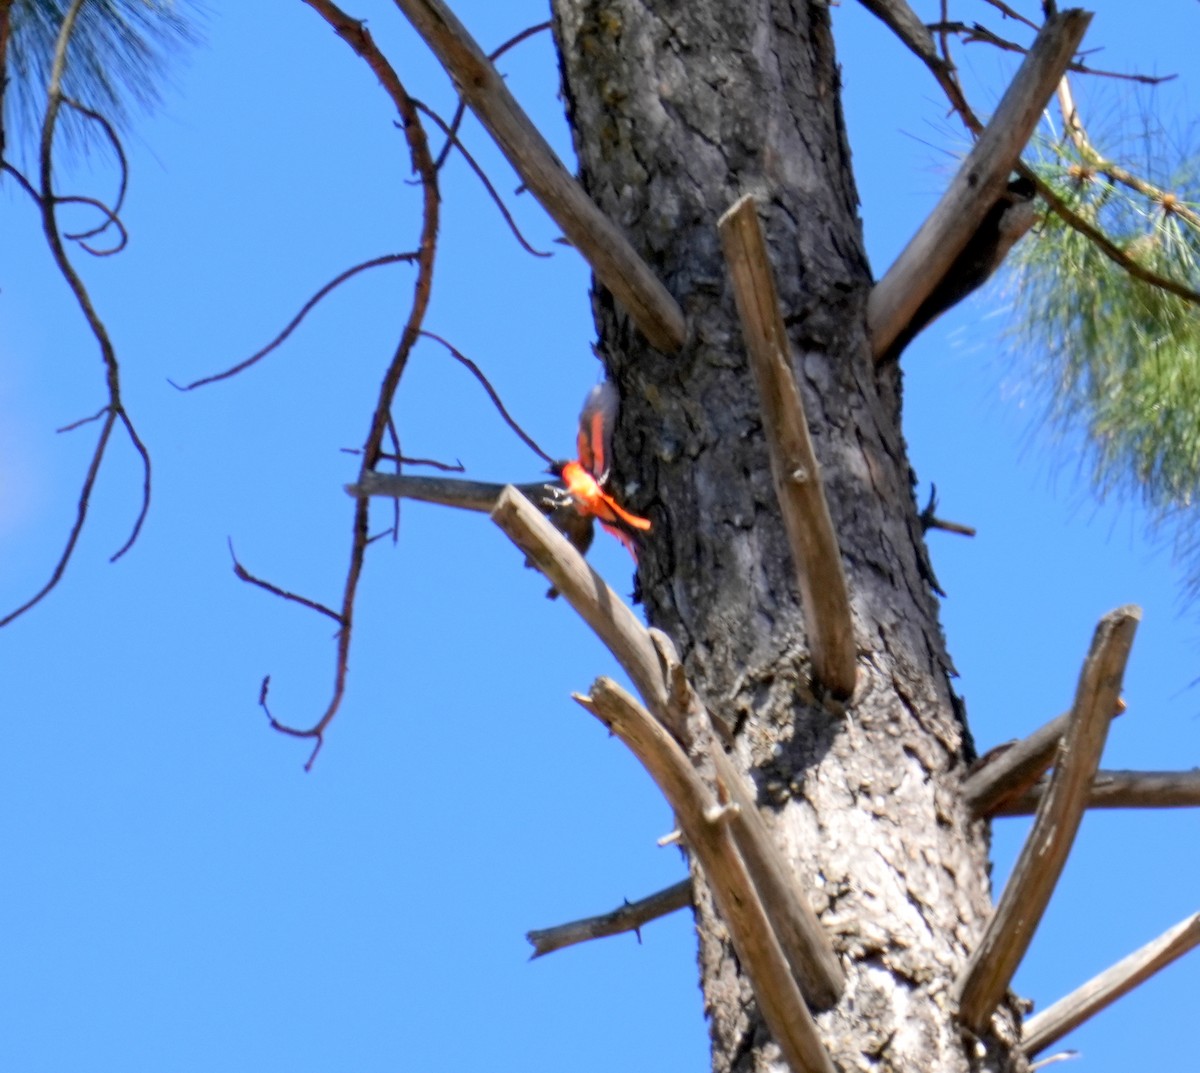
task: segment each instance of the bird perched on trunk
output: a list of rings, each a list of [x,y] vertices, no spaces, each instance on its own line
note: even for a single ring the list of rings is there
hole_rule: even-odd
[[[636,563],[637,558],[636,535],[651,528],[651,521],[623,509],[607,490],[611,472],[611,438],[617,415],[619,402],[615,386],[609,381],[604,381],[589,392],[580,415],[577,437],[577,459],[556,463],[550,470],[563,481],[568,500],[564,508],[589,521],[586,543],[579,549],[584,552],[591,541],[590,520],[595,519],[626,546]],[[578,542],[564,529],[578,548]]]

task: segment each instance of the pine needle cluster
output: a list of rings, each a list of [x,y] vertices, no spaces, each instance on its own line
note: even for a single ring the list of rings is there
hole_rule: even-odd
[[[1034,356],[1036,390],[1045,392],[1048,423],[1056,432],[1082,432],[1087,446],[1084,463],[1100,496],[1142,500],[1156,522],[1178,522],[1176,534],[1182,552],[1200,551],[1194,507],[1200,497],[1200,305],[1133,277],[1083,234],[1048,211],[1033,235],[1015,250],[1015,337],[1025,354]],[[1122,172],[1066,140],[1053,146],[1038,169],[1041,177],[1076,215],[1101,231],[1130,258],[1153,273],[1200,292],[1200,232],[1196,213],[1200,192],[1194,176],[1178,175],[1162,188],[1138,181],[1132,186]],[[1193,587],[1200,581],[1200,566],[1192,555]]]

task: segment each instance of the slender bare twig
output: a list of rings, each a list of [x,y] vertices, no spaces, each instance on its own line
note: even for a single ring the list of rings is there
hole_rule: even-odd
[[[576,700],[620,738],[646,768],[672,806],[692,852],[697,857],[769,1029],[794,1073],[834,1073],[834,1066],[823,1044],[753,883],[725,821],[732,807],[712,796],[680,746],[655,717],[611,679],[597,678],[588,696],[575,696]]]
[[[286,590],[252,574],[243,566],[237,556],[233,546],[232,539],[228,539],[228,546],[232,561],[235,575],[239,580],[260,588],[289,602],[293,602],[327,616],[340,625],[341,621],[339,614],[324,604],[299,594]]]
[[[857,653],[847,584],[819,467],[810,438],[803,402],[793,373],[791,349],[779,305],[778,294],[753,195],[745,195],[722,216],[718,224],[751,366],[757,384],[775,490],[787,531],[807,625],[814,677],[834,698],[845,699],[854,692]]]
[[[127,194],[129,177],[129,166],[123,147],[115,129],[106,117],[79,102],[64,96],[63,102],[76,111],[99,126],[103,132],[118,161],[119,180],[117,197],[108,213],[108,219],[96,228],[84,232],[64,235],[70,240],[79,241],[96,237],[115,222],[119,225],[119,218]]]
[[[423,201],[421,232],[416,258],[418,267],[412,302],[400,339],[385,371],[362,451],[360,477],[376,466],[389,430],[391,407],[410,354],[416,342],[430,299],[439,213],[437,178],[420,116],[391,65],[377,47],[363,23],[345,14],[332,0],[304,0],[370,68],[398,110],[415,172],[422,177]],[[331,695],[321,716],[310,727],[298,728],[271,717],[271,725],[283,733],[315,741],[305,768],[310,770],[323,744],[325,731],[339,710],[346,688],[357,591],[371,535],[369,529],[369,499],[361,498],[355,501],[349,564],[337,618],[341,625],[336,637],[334,677]]]
[[[884,356],[975,234],[988,211],[1000,198],[1017,162],[1092,17],[1083,11],[1068,11],[1047,20],[992,117],[935,208],[869,296],[867,316],[875,357]]]
[[[1029,1058],[1051,1046],[1076,1027],[1200,944],[1200,913],[1196,913],[1181,922],[1024,1023],[1022,1035],[1022,1048]]]
[[[449,8],[440,0],[394,0],[452,77],[459,92],[525,183],[575,247],[588,261],[600,281],[611,291],[651,343],[664,352],[675,352],[682,346],[686,336],[685,318],[678,304],[616,226],[585,193],[513,97],[492,64]]]
[[[435,112],[421,101],[414,99],[414,105],[435,123],[447,136],[448,144],[457,148],[471,169],[479,179],[519,244],[531,255],[542,258],[552,257],[552,252],[538,250],[529,243],[520,230],[510,211],[484,170],[460,141],[455,131]]]
[[[531,960],[570,946],[597,939],[633,931],[641,942],[640,930],[645,924],[691,905],[691,879],[684,879],[664,889],[634,902],[625,901],[621,906],[604,914],[574,921],[544,929],[535,929],[526,933],[526,939],[534,948]]]
[[[140,534],[150,503],[150,458],[125,409],[121,394],[120,369],[115,349],[107,329],[92,303],[90,295],[67,255],[57,220],[57,200],[53,191],[52,171],[54,138],[59,114],[66,99],[61,89],[66,66],[68,45],[85,0],[72,0],[63,17],[56,43],[47,90],[47,103],[42,124],[39,151],[39,189],[24,183],[40,208],[43,232],[55,264],[70,290],[98,346],[105,369],[108,402],[103,411],[103,424],[80,490],[75,516],[64,547],[47,580],[33,596],[0,618],[1,628],[36,605],[56,587],[65,572],[83,529],[96,479],[114,427],[119,423],[124,429],[143,466],[143,484],[141,504],[128,538],[109,560],[114,561],[126,553]],[[19,174],[5,163],[5,170],[14,175]],[[7,35],[7,21],[0,28]]]
[[[498,394],[488,379],[476,363],[465,355],[443,337],[428,330],[422,330],[420,334],[442,345],[452,356],[457,361],[470,371],[485,390],[501,417],[513,432],[540,458],[551,466],[555,465],[555,460],[543,450],[509,413]]]
[[[1099,623],[1082,670],[1070,718],[1055,765],[1051,785],[991,920],[956,986],[959,1002],[959,1017],[964,1026],[976,1034],[983,1033],[1025,953],[1060,876],[1086,806],[1087,792],[1098,765],[1110,721],[1117,705],[1123,673],[1141,611],[1129,605],[1107,614]]]
[[[1102,770],[1096,773],[1087,796],[1087,808],[1092,809],[1150,808],[1181,808],[1200,807],[1200,769],[1178,771],[1148,771]],[[995,816],[1027,815],[1037,811],[1048,785],[1042,780],[1027,788],[1017,795],[1003,801],[991,814]]]
[[[224,370],[182,385],[168,381],[179,390],[188,391],[232,377],[257,363],[279,347],[294,331],[318,303],[340,285],[359,273],[375,267],[403,262],[408,263],[419,260],[420,255],[417,251],[382,255],[358,264],[337,275],[318,290],[300,309],[279,334],[265,346],[247,358]]]

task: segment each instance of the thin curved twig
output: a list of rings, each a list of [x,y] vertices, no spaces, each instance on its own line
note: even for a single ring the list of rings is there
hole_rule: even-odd
[[[439,343],[448,350],[453,357],[471,372],[483,387],[502,418],[514,433],[536,454],[549,465],[554,466],[557,460],[545,452],[508,412],[498,394],[478,365],[462,353],[444,338],[428,330],[423,329],[420,334]]]
[[[362,22],[349,16],[330,0],[304,0],[369,67],[399,111],[414,170],[421,178],[424,197],[420,242],[415,257],[418,268],[411,308],[396,348],[384,375],[362,450],[360,477],[374,468],[382,454],[391,419],[391,407],[409,356],[417,341],[430,299],[440,200],[435,169],[419,113],[397,75]],[[273,728],[290,736],[312,739],[315,743],[304,769],[311,770],[323,744],[325,732],[340,708],[346,690],[356,595],[370,540],[368,500],[362,498],[355,503],[349,565],[337,619],[341,628],[337,632],[333,689],[324,711],[314,724],[303,729],[280,721],[266,707],[266,678],[260,700]]]
[[[81,233],[64,235],[67,238],[76,241],[97,237],[115,221],[119,224],[118,218],[124,203],[128,188],[129,170],[128,163],[124,150],[113,126],[103,115],[73,99],[63,96],[63,102],[77,112],[99,125],[104,133],[117,158],[119,167],[119,180],[117,198],[109,213],[109,219],[103,224],[93,230]]]
[[[421,112],[429,117],[447,136],[449,144],[453,144],[459,151],[471,169],[478,177],[520,245],[533,256],[544,258],[554,256],[551,252],[538,250],[525,239],[510,211],[504,203],[500,195],[482,167],[467,150],[447,123],[435,112],[421,101],[414,99],[413,103]]]
[[[126,553],[138,537],[149,508],[151,488],[151,471],[149,454],[137,433],[121,399],[119,362],[106,326],[97,313],[86,288],[68,258],[58,226],[57,203],[52,186],[52,167],[54,136],[59,113],[66,99],[62,92],[62,81],[66,66],[68,44],[85,0],[72,0],[63,17],[56,43],[47,90],[47,102],[42,125],[39,150],[39,190],[35,188],[14,169],[5,163],[4,170],[14,175],[34,198],[40,209],[43,231],[54,262],[73,295],[98,345],[105,368],[109,403],[88,421],[103,419],[103,424],[80,490],[74,520],[68,532],[66,543],[46,582],[32,597],[0,619],[1,628],[36,605],[55,588],[63,576],[83,530],[95,483],[115,424],[121,423],[141,460],[144,474],[141,507],[128,538],[109,560],[114,561]],[[77,422],[67,428],[79,427],[83,422]]]
[[[209,384],[230,378],[259,362],[282,344],[294,331],[319,302],[344,282],[361,272],[374,267],[401,262],[412,262],[419,259],[419,252],[403,252],[383,255],[358,264],[344,271],[321,287],[303,306],[279,334],[270,342],[254,354],[224,371],[206,376],[184,385],[177,384],[173,381],[167,381],[181,391],[190,391]]]
[[[236,554],[231,537],[227,538],[228,546],[232,561],[235,575],[239,580],[260,588],[289,602],[294,602],[331,618],[340,626],[342,622],[340,615],[322,603],[284,589],[252,574],[242,565]]]

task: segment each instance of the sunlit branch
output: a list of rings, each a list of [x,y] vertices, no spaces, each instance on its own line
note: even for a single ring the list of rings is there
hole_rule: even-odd
[[[515,35],[488,54],[488,60],[493,63],[510,49],[539,33],[550,30],[553,26],[549,20],[529,27]],[[455,137],[449,138],[437,155],[435,161],[436,166],[441,169],[451,150],[458,143],[456,138],[466,111],[466,105],[461,95],[450,123],[448,133]]]
[[[985,215],[1003,193],[1020,156],[1092,17],[1083,11],[1069,11],[1048,19],[990,120],[935,208],[869,296],[867,317],[875,357],[885,356],[981,225]]]
[[[419,252],[405,252],[383,255],[358,264],[344,271],[324,285],[307,301],[280,333],[265,346],[247,358],[224,371],[201,378],[187,384],[181,385],[170,382],[181,391],[189,391],[208,384],[231,378],[260,361],[281,345],[294,331],[319,302],[340,285],[359,273],[375,267],[403,262],[410,263],[419,259]]]
[[[855,688],[857,651],[847,585],[840,552],[793,367],[790,346],[754,197],[746,194],[721,217],[718,224],[752,372],[757,386],[776,496],[783,515],[804,612],[815,679],[837,699],[849,698]]]
[[[691,879],[684,879],[665,889],[633,902],[625,901],[622,905],[607,913],[566,923],[548,928],[532,930],[526,933],[526,939],[534,948],[531,960],[570,946],[597,939],[633,931],[641,942],[640,929],[647,923],[675,912],[691,905]]]
[[[489,512],[494,509],[506,484],[473,481],[461,479],[387,473],[371,471],[362,475],[357,483],[347,486],[345,491],[354,496],[372,496],[404,499],[441,505],[473,511]],[[544,512],[553,500],[562,495],[564,490],[561,484],[551,480],[514,486]]]
[[[686,337],[686,323],[679,305],[617,227],[590,199],[512,96],[501,77],[460,22],[441,0],[394,0],[452,77],[461,95],[530,190],[560,227],[573,246],[587,259],[599,279],[627,311],[648,340],[664,353],[678,351]]]
[[[544,575],[612,652],[655,715],[682,740],[686,736],[680,714],[672,709],[658,653],[646,629],[633,612],[611,589],[533,503],[510,485],[502,491],[491,513],[492,519]]]
[[[676,740],[655,717],[611,679],[598,678],[587,695],[574,698],[618,736],[648,771],[673,809],[690,849],[698,860],[769,1029],[794,1073],[834,1073],[834,1068],[753,883],[728,827],[739,806],[714,798]]]
[[[1097,769],[1109,724],[1118,702],[1124,670],[1141,613],[1139,608],[1128,606],[1109,613],[1099,623],[1082,670],[1067,729],[1064,734],[1048,792],[993,915],[956,987],[961,1024],[977,1035],[982,1034],[1028,948],[1064,866],[1084,812],[1088,788]]]
[[[1070,712],[1066,712],[1044,725],[1025,739],[997,747],[984,757],[978,769],[965,780],[962,787],[962,795],[969,810],[977,817],[989,816],[1007,799],[1021,793],[1030,786],[1051,766],[1070,719]]]
[[[1030,1057],[1051,1046],[1079,1025],[1200,944],[1200,913],[1196,913],[1090,980],[1072,993],[1025,1021],[1022,1033],[1022,1050]]]

